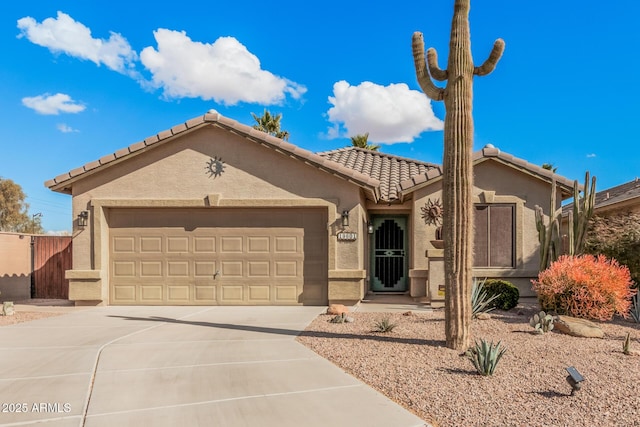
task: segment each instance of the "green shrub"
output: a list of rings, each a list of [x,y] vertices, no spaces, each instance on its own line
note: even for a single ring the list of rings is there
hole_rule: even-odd
[[[490,303],[490,307],[494,307],[503,310],[509,310],[517,306],[519,299],[519,291],[517,287],[507,280],[497,279],[487,279],[484,284],[484,289],[487,293],[487,297],[498,296]]]

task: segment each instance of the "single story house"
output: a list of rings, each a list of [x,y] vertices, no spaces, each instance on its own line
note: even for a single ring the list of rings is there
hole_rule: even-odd
[[[73,196],[73,269],[68,271],[69,298],[79,304],[130,305],[324,305],[335,302],[354,303],[370,292],[404,293],[436,303],[444,299],[442,248],[436,237],[442,174],[441,166],[354,147],[313,153],[211,111],[45,182],[47,188]],[[547,212],[552,181],[558,184],[558,202],[571,195],[572,181],[488,145],[474,155],[476,277],[504,277],[519,286],[522,295],[531,295],[530,279],[538,275],[538,243],[533,207],[540,204]]]

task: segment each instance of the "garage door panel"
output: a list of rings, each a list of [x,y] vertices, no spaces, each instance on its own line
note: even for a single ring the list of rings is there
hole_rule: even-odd
[[[313,296],[313,304],[325,304],[327,283],[326,212],[319,209],[257,209],[249,215],[246,209],[123,209],[111,209],[109,216],[110,236],[110,296],[112,304],[187,305],[207,305],[224,304],[245,305],[310,303],[305,296]]]

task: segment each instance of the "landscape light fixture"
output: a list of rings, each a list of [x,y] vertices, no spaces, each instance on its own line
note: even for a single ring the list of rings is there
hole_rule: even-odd
[[[79,213],[77,218],[79,227],[85,227],[87,226],[88,218],[88,211],[84,210]]]
[[[341,218],[342,216],[342,227],[348,227],[349,225],[349,212],[348,210],[344,210],[342,213]]]
[[[571,385],[572,389],[570,396],[574,396],[575,392],[581,389],[581,384],[584,380],[584,377],[579,373],[575,367],[571,366],[564,369],[570,374],[566,377],[566,381]]]

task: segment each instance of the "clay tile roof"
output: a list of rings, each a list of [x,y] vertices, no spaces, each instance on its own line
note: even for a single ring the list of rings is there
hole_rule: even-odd
[[[382,201],[392,201],[401,199],[404,187],[410,182],[424,182],[428,172],[434,169],[440,171],[440,166],[438,165],[355,147],[348,147],[319,153],[318,155],[351,169],[380,181],[380,197]]]
[[[634,180],[603,190],[596,192],[594,210],[601,209],[636,198],[640,198],[640,179],[636,178]],[[563,215],[567,215],[570,210],[573,209],[573,203],[568,204],[563,206]]]

